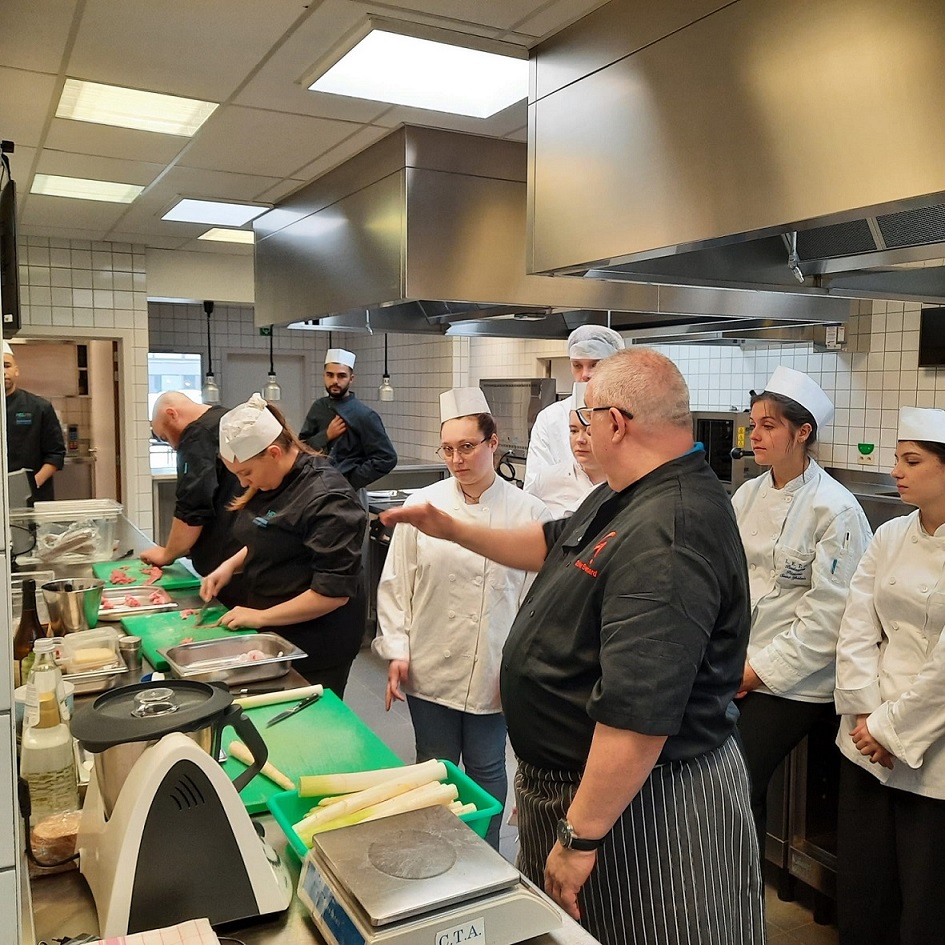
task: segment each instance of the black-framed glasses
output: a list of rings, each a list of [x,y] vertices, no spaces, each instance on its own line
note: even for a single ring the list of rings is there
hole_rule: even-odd
[[[457,452],[464,457],[470,456],[486,439],[484,439],[475,443],[467,442],[461,444],[457,447],[443,445],[435,450],[435,455],[440,458],[446,461],[452,460]]]
[[[575,411],[581,424],[586,428],[590,425],[592,413],[598,411],[608,411],[614,409],[618,411],[629,420],[633,420],[633,415],[631,412],[619,407],[611,405],[612,406],[604,406],[590,407],[586,406],[578,408]]]

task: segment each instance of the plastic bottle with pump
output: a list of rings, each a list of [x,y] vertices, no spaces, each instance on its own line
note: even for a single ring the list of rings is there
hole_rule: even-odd
[[[36,598],[36,582],[32,579],[24,579],[22,586],[22,608],[19,622],[13,639],[14,673],[14,686],[19,687],[27,682],[33,661],[33,649],[35,641],[46,636],[46,629],[39,621]]]
[[[51,815],[79,809],[79,801],[72,736],[69,726],[60,718],[59,705],[54,691],[45,690],[40,693],[38,702],[39,716],[37,722],[24,728],[20,757],[20,774],[28,783],[31,806],[30,827]]]
[[[60,720],[67,723],[71,716],[67,703],[61,671],[55,660],[56,646],[61,642],[61,638],[47,638],[43,637],[35,641],[33,650],[34,656],[27,681],[26,702],[24,717],[24,731],[29,726],[37,724],[40,718],[41,699],[44,693],[52,693],[57,703]]]

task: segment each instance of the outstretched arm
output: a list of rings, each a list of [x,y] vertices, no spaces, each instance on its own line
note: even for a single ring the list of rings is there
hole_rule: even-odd
[[[536,572],[541,568],[547,554],[548,548],[542,524],[538,522],[512,529],[492,529],[459,521],[427,503],[422,503],[389,510],[380,514],[380,518],[386,526],[404,522],[412,525],[422,532],[432,537],[454,542],[501,565],[520,570]]]

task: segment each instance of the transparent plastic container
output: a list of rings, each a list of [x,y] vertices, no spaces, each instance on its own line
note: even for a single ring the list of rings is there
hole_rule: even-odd
[[[93,629],[77,631],[66,635],[60,640],[58,648],[60,665],[63,672],[70,675],[94,672],[113,667],[121,662],[118,642],[121,636],[116,629],[109,627],[102,627]]]
[[[28,557],[21,556],[17,559],[22,563],[61,564],[86,563],[110,559],[113,553],[118,518],[123,508],[122,504],[108,499],[37,502],[33,509],[10,511],[10,523],[34,532],[35,544]]]

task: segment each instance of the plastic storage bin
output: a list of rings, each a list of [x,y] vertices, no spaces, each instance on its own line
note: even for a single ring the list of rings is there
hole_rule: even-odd
[[[459,819],[484,838],[492,818],[501,814],[502,804],[485,791],[449,760],[442,760],[448,772],[446,782],[456,785],[459,793],[458,800],[464,803],[474,803],[478,809],[474,812],[461,815]],[[299,821],[320,801],[320,797],[300,797],[297,791],[288,791],[273,795],[266,802],[276,821],[287,837],[289,845],[299,858],[303,859],[309,849],[292,827]]]
[[[62,564],[85,563],[111,559],[113,552],[118,518],[124,508],[119,502],[107,499],[37,502],[32,510],[10,510],[11,525],[29,529],[34,538],[34,547],[17,558],[21,563]]]
[[[119,632],[115,628],[104,627],[74,632],[62,637],[57,649],[58,661],[64,674],[79,674],[96,672],[117,666],[121,661],[118,649]]]

